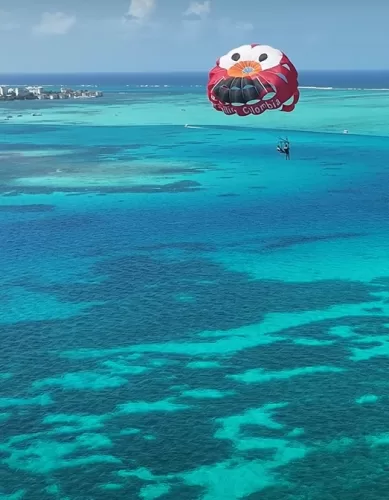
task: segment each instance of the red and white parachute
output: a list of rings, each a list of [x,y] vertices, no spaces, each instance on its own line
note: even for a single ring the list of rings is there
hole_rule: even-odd
[[[253,44],[241,46],[230,51],[218,60],[215,67],[210,71],[207,89],[208,98],[215,109],[229,115],[237,114],[241,116],[246,116],[251,114],[259,115],[266,111],[279,109],[285,112],[292,112],[299,99],[298,74],[296,69],[286,55],[277,49],[266,45]]]

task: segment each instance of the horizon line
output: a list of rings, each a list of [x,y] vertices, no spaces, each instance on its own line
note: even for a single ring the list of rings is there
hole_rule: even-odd
[[[67,71],[61,72],[57,71],[51,72],[43,71],[45,72],[34,72],[30,71],[24,72],[20,71],[10,72],[0,72],[0,76],[5,75],[56,75],[54,74],[63,75],[67,74],[70,75],[77,75],[102,74],[141,75],[148,74],[152,75],[187,74],[205,74],[209,73],[209,70],[198,70],[194,71],[186,70],[173,70],[171,71],[83,71],[79,72],[75,71]],[[346,73],[357,72],[361,73],[382,72],[389,72],[389,68],[385,69],[367,69],[363,70],[359,69],[299,69],[299,73],[307,72],[318,73],[333,72]]]

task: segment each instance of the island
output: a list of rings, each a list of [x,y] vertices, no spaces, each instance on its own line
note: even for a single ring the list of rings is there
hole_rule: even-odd
[[[81,90],[74,90],[70,88],[62,87],[58,90],[46,90],[41,86],[12,87],[3,85],[0,85],[0,101],[24,100],[45,99],[69,99],[92,98],[103,97],[103,92],[99,91]]]

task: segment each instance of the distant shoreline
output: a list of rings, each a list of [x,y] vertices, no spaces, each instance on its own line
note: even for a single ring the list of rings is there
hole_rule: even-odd
[[[9,101],[42,100],[67,99],[90,98],[97,98],[103,96],[103,92],[98,90],[96,91],[84,90],[86,89],[78,90],[73,90],[72,88],[61,86],[60,90],[47,90],[41,85],[35,85],[11,86],[3,84],[0,84],[0,101]]]
[[[104,72],[100,71],[74,72],[43,72],[39,73],[35,72],[12,72],[0,73],[0,78],[5,77],[19,75],[25,76],[29,75],[33,76],[38,75],[42,76],[75,75],[184,75],[193,74],[201,75],[208,74],[209,70],[200,70],[196,71],[186,70],[174,70],[170,71],[163,71],[159,72],[153,71],[135,71],[131,72],[109,71]],[[385,73],[389,74],[389,68],[385,69],[373,69],[369,70],[351,69],[344,70],[330,69],[299,69],[299,74],[329,74],[333,73],[344,74],[362,74]]]
[[[172,72],[85,72],[77,73],[73,72],[63,73],[0,73],[0,82],[13,86],[40,85],[53,89],[63,86],[83,90],[95,90],[100,89],[106,92],[116,91],[143,86],[151,87],[156,86],[176,87],[182,89],[189,87],[201,87],[201,92],[208,81],[208,71],[186,71]],[[341,70],[299,70],[299,82],[300,88],[326,88],[351,90],[349,89],[378,90],[389,88],[389,67],[388,70]]]

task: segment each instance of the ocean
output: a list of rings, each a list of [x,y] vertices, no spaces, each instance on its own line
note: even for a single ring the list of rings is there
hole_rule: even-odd
[[[258,117],[226,116],[213,110],[205,95],[206,74],[170,74],[0,75],[1,84],[86,87],[104,90],[104,98],[64,101],[0,102],[0,500],[330,500],[381,500],[388,497],[389,427],[388,369],[389,365],[389,120],[389,72],[301,72],[301,101],[292,114],[269,111]],[[291,142],[291,162],[276,152],[278,139],[287,136]]]

